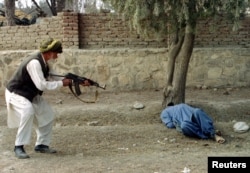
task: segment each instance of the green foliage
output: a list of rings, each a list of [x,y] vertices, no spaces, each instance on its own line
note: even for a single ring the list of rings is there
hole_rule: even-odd
[[[183,29],[186,25],[190,25],[194,29],[196,24],[199,19],[210,18],[216,19],[218,16],[226,18],[224,19],[229,19],[235,23],[234,29],[237,29],[239,19],[244,14],[245,10],[248,6],[248,1],[244,0],[103,0],[106,2],[110,2],[117,13],[124,15],[124,17],[129,19],[132,27],[136,29],[138,33],[142,33],[148,35],[153,33],[157,33],[159,35],[163,35],[174,32],[178,29]]]

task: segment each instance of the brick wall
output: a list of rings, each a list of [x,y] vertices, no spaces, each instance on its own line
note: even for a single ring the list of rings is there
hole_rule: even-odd
[[[50,17],[46,18],[42,18],[37,21],[37,24],[26,26],[8,26],[0,27],[0,50],[15,50],[19,49],[28,50],[33,50],[38,48],[41,41],[49,37],[53,37],[62,41],[65,48],[79,48],[78,27],[78,14],[67,12],[59,13],[58,16]]]
[[[211,20],[201,21],[200,20],[198,25],[197,26],[197,31],[195,43],[195,47],[229,47],[227,46],[234,47],[241,47],[245,48],[250,46],[250,18],[249,16],[245,18],[246,19],[240,21],[240,26],[239,30],[235,31],[232,30],[233,26],[232,22],[226,21],[222,18],[216,22],[215,22]]]
[[[120,17],[111,13],[99,13],[97,14],[83,14],[79,15],[79,34],[80,48],[115,48],[119,47],[136,48],[148,48],[146,47],[155,48],[160,48],[167,47],[167,37],[165,38],[158,39],[155,37],[146,38],[140,35],[134,30],[130,29],[128,22],[124,20]]]
[[[78,19],[78,15],[77,13],[65,12],[64,13],[60,13],[60,16],[58,16],[59,20],[63,21],[62,22],[62,28],[59,28],[58,26],[58,30],[62,29],[62,36],[63,38],[61,39],[65,48],[71,48],[78,49],[79,47],[79,29],[78,24],[79,20]]]
[[[129,28],[127,22],[120,17],[109,13],[87,14],[79,14],[66,11],[58,14],[58,16],[46,18],[42,18],[38,24],[27,26],[10,26],[0,27],[0,50],[18,50],[16,49],[30,50],[37,49],[41,41],[49,36],[59,39],[63,42],[64,48],[76,49],[113,48],[123,47],[130,48],[167,48],[168,37],[158,40],[155,38],[145,38]],[[200,21],[197,27],[197,32],[196,36],[195,47],[225,47],[229,46],[234,47],[249,47],[250,43],[250,19],[249,17],[241,21],[241,27],[238,31],[234,32],[231,30],[232,24],[222,19],[213,26],[213,21]]]
[[[59,18],[57,17],[54,17],[50,18],[45,18],[38,24],[27,26],[10,26],[0,27],[0,50],[13,50],[22,49],[26,50],[31,49],[37,49],[38,46],[41,41],[41,39],[45,39],[48,36],[53,36],[59,39],[62,39],[63,33],[61,29],[59,30],[56,28],[62,28],[62,24]]]

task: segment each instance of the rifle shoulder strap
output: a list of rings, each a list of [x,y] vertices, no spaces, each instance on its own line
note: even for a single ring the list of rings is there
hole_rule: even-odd
[[[73,92],[72,84],[70,84],[69,87],[70,90],[75,97],[82,102],[87,103],[95,103],[97,101],[98,93],[97,88],[95,94],[95,99],[91,101],[89,100],[84,100],[78,97],[74,91]]]

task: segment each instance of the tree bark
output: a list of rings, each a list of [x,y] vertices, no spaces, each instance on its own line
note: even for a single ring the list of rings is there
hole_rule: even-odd
[[[173,104],[184,103],[185,101],[185,95],[186,81],[189,63],[192,54],[195,37],[193,30],[195,28],[190,25],[186,25],[185,29],[185,33],[183,37],[182,37],[180,32],[180,34],[178,42],[171,47],[169,52],[169,56],[167,68],[167,80],[163,93],[163,100],[162,105],[163,109],[171,102],[175,103]]]
[[[56,11],[58,12],[62,12],[64,10],[65,6],[65,0],[57,0],[56,3]]]
[[[175,38],[173,38],[171,45],[169,49],[168,60],[167,67],[166,80],[166,84],[163,90],[163,100],[162,104],[163,108],[169,103],[173,101],[173,97],[175,97],[171,94],[173,94],[172,89],[173,91],[173,82],[175,67],[176,59],[180,51],[182,44],[183,44],[184,36],[180,36],[183,35],[179,33],[179,29],[177,32],[176,30]]]
[[[14,26],[16,25],[15,20],[15,0],[4,0],[5,6],[5,16],[7,24],[7,26]]]
[[[53,16],[57,16],[56,5],[56,4],[55,0],[50,0],[50,4],[48,0],[46,0],[46,2],[51,11],[51,12]]]
[[[31,0],[36,7],[36,9],[38,13],[38,17],[46,17],[47,15],[41,8],[36,1],[37,0]]]

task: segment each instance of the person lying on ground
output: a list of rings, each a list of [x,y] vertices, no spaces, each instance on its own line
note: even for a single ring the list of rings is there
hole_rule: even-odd
[[[173,103],[169,103],[167,107],[162,111],[160,116],[161,120],[164,124],[166,126],[169,128],[176,128],[176,130],[182,133],[187,136],[192,137],[203,139],[213,139],[217,142],[222,144],[226,140],[222,137],[220,132],[215,130],[215,129],[212,118],[205,112],[202,109],[193,107],[187,104],[183,103],[175,105]]]

